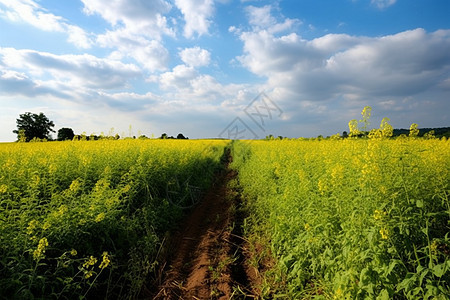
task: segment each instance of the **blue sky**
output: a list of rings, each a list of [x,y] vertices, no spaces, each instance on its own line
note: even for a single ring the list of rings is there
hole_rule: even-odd
[[[418,123],[420,127],[450,127],[450,0],[292,0],[288,1],[212,0],[64,0],[0,0],[0,141],[14,141],[17,116],[25,112],[44,112],[55,124],[55,130],[68,126],[78,133],[97,134],[113,132],[123,136],[134,135],[160,136],[164,132],[175,136],[180,132],[191,138],[231,136],[236,131],[244,138],[271,134],[291,137],[329,135],[348,130],[347,124],[350,119],[359,119],[362,108],[369,104],[372,108],[372,127],[377,127],[383,117],[389,117],[394,128],[408,128],[411,123]]]

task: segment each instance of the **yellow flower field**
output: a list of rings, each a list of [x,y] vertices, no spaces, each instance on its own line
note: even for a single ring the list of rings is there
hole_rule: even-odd
[[[126,298],[136,296],[147,276],[156,266],[155,260],[165,235],[182,215],[182,206],[192,204],[194,195],[186,196],[194,187],[198,197],[209,185],[213,174],[221,165],[220,160],[228,141],[206,140],[115,140],[33,143],[18,143],[0,144],[0,285],[1,295],[8,298],[26,299],[36,297],[69,297],[74,294],[82,296],[95,290],[108,291],[107,296],[113,298]]]
[[[404,138],[392,139],[375,138],[369,139],[351,139],[252,141],[234,143],[234,167],[239,173],[239,182],[248,201],[248,210],[252,213],[253,233],[264,240],[270,240],[270,247],[279,271],[271,280],[267,279],[266,293],[270,299],[272,293],[285,293],[292,299],[313,298],[366,299],[430,299],[448,299],[450,295],[450,190],[450,142],[444,139]],[[283,291],[272,291],[277,284],[286,285]]]

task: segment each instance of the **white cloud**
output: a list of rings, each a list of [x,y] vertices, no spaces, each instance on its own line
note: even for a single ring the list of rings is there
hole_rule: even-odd
[[[120,29],[122,30],[110,31],[98,36],[97,41],[101,47],[118,49],[112,53],[110,57],[120,59],[124,57],[130,57],[134,59],[146,69],[150,71],[165,70],[167,69],[167,65],[169,61],[169,51],[157,40],[150,40],[144,37],[130,33],[127,29]]]
[[[182,103],[187,104],[200,103],[212,105],[220,105],[226,107],[236,107],[237,97],[242,102],[242,95],[252,92],[252,96],[257,93],[259,86],[251,86],[244,84],[223,84],[217,81],[213,76],[201,73],[192,66],[182,64],[174,67],[171,71],[163,73],[158,76],[151,77],[150,81],[159,83],[161,89],[167,92],[162,96],[166,99],[177,99]],[[252,98],[250,96],[244,101],[248,101]]]
[[[450,71],[450,54],[447,50],[450,46],[450,30],[427,33],[422,29],[417,29],[379,38],[359,37],[344,35],[328,35],[312,40],[305,40],[294,34],[276,37],[265,31],[242,33],[240,37],[244,43],[244,54],[238,58],[245,67],[255,74],[266,77],[271,87],[283,91],[292,98],[307,100],[329,100],[334,98],[358,95],[360,99],[379,96],[403,96],[421,93],[433,87],[445,73]]]
[[[194,67],[208,66],[210,62],[210,52],[206,50],[199,47],[195,47],[193,48],[186,48],[181,51],[180,51],[179,55],[183,62],[188,65]]]
[[[166,70],[169,59],[169,53],[162,43],[162,35],[175,36],[175,31],[170,27],[164,14],[168,13],[171,9],[171,5],[167,2],[162,0],[149,1],[131,0],[133,1],[121,0],[116,1],[102,0],[81,0],[84,4],[84,10],[86,14],[98,14],[112,25],[113,29],[97,36],[97,43],[102,47],[116,49],[111,57],[131,57],[138,63],[151,72],[161,70]]]
[[[271,11],[272,7],[270,5],[266,5],[262,7],[257,7],[251,6],[247,7],[246,10],[248,14],[249,22],[249,24],[258,28],[267,28],[272,26],[276,23],[276,19],[271,15]]]
[[[162,34],[173,36],[175,32],[168,26],[167,19],[163,16],[171,10],[171,6],[167,1],[161,0],[144,1],[138,0],[119,0],[115,1],[105,0],[82,0],[85,14],[98,14],[104,19],[114,26],[120,29],[126,28],[126,31],[132,34],[144,36],[153,39],[160,39]]]
[[[86,49],[91,47],[92,43],[91,39],[89,38],[87,34],[84,30],[77,26],[69,25],[67,25],[67,32],[69,36],[68,41],[70,43],[74,44],[76,47]]]
[[[132,64],[125,64],[119,61],[99,58],[88,54],[80,55],[56,55],[49,53],[30,50],[19,50],[12,48],[0,48],[0,61],[4,68],[6,74],[16,74],[15,79],[23,83],[32,79],[36,83],[40,78],[51,77],[51,80],[41,81],[41,85],[54,81],[71,85],[74,90],[78,88],[103,89],[116,89],[125,87],[128,81],[141,75],[139,68]],[[20,73],[25,75],[16,75]]]
[[[160,79],[159,80],[161,88],[165,90],[175,90],[173,89],[179,90],[189,88],[191,85],[191,81],[199,74],[193,67],[184,65],[176,65],[171,72],[166,72],[160,75]]]
[[[382,9],[386,8],[395,4],[397,0],[371,0],[371,4],[376,6],[381,9]]]
[[[271,33],[281,32],[286,30],[292,28],[293,25],[301,23],[299,20],[286,18],[282,23],[277,22],[276,18],[271,14],[273,7],[270,5],[266,5],[262,7],[249,6],[245,8],[249,20],[249,24],[252,25],[254,31],[262,30],[266,30]]]
[[[182,13],[185,21],[184,34],[185,38],[192,38],[196,32],[200,36],[208,33],[210,24],[213,22],[209,19],[214,15],[214,4],[213,0],[175,0],[175,4]]]
[[[418,119],[432,121],[433,111],[448,106],[443,99],[448,99],[448,75],[450,71],[450,30],[440,30],[430,33],[420,28],[380,37],[353,36],[345,34],[330,34],[310,40],[303,38],[295,33],[281,34],[267,29],[277,25],[272,17],[264,17],[270,10],[266,9],[260,11],[261,22],[257,24],[255,19],[250,31],[232,30],[243,41],[243,54],[236,58],[246,69],[266,80],[265,88],[287,114],[285,126],[293,126],[304,132],[308,123],[315,123],[316,129],[311,128],[311,134],[331,134],[317,128],[340,128],[346,130],[345,123],[356,116],[365,105],[371,105],[379,114],[392,118],[391,111],[401,111],[405,114],[399,117],[405,120],[411,120],[407,126]],[[441,125],[448,119],[448,114],[442,114]],[[392,123],[396,127],[405,126],[398,123]],[[407,104],[403,99],[412,99]],[[249,21],[253,17],[249,14]]]
[[[81,28],[77,26],[69,24],[65,19],[48,12],[34,1],[30,0],[0,0],[0,4],[2,5],[7,9],[4,11],[0,10],[0,14],[3,14],[4,17],[15,22],[25,22],[41,30],[53,32],[63,32],[69,35],[68,42],[72,43],[79,48],[91,48],[92,42],[87,33]]]

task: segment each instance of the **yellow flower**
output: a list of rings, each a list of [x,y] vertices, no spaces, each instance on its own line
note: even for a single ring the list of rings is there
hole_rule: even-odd
[[[3,184],[1,185],[0,186],[0,194],[8,192],[7,191],[7,185]]]
[[[310,226],[307,222],[304,226],[305,230],[308,231],[309,231],[311,227]]]
[[[334,298],[335,299],[342,299],[343,295],[343,292],[341,288],[338,288],[335,293]]]
[[[388,239],[389,235],[389,231],[385,228],[381,228],[379,232],[380,232],[382,239]]]
[[[78,179],[74,179],[76,180],[73,180],[69,188],[69,190],[73,192],[77,192],[78,191],[80,187],[80,183]]]
[[[45,257],[44,256],[44,255],[46,248],[49,244],[48,243],[47,238],[43,237],[45,238],[40,239],[38,245],[37,249],[33,251],[33,256],[34,260],[39,260]]]
[[[100,222],[103,220],[104,220],[105,216],[105,213],[101,212],[103,213],[98,214],[96,218],[95,217],[95,222],[99,223]]]
[[[97,259],[95,257],[91,256],[90,257],[87,261],[86,259],[86,261],[83,265],[84,268],[89,268],[87,267],[92,266],[96,264],[97,263]]]
[[[100,263],[99,268],[102,269],[106,268],[109,264],[110,263],[110,259],[108,253],[109,252],[103,252],[102,256],[103,258],[102,257],[102,262]]]
[[[328,190],[328,183],[325,179],[321,178],[320,180],[319,178],[318,184],[318,188],[322,195],[324,195]]]
[[[77,250],[73,249],[70,251],[70,253],[72,256],[76,256],[77,254]]]
[[[85,273],[85,279],[87,279],[93,276],[94,272],[93,274],[93,271],[89,271]]]
[[[43,225],[43,230],[46,230],[51,227],[51,225],[47,220]]]
[[[37,226],[38,225],[38,221],[37,220],[33,220],[29,222],[27,229],[27,233],[28,235],[32,235],[34,230]]]
[[[431,243],[430,248],[431,252],[435,254],[437,251],[439,244],[440,243],[436,240],[433,240],[432,245]]]
[[[386,215],[386,212],[381,210],[376,209],[374,212],[374,215],[373,216],[375,220],[381,220],[383,217],[384,216]]]

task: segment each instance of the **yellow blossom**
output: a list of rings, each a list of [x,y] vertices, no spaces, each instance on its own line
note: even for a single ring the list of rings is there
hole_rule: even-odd
[[[51,225],[47,220],[43,225],[43,230],[46,230],[51,227]]]
[[[37,249],[33,251],[33,256],[34,260],[39,260],[45,257],[44,256],[44,255],[46,248],[49,244],[48,243],[47,238],[43,237],[45,238],[40,239],[38,245]]]
[[[374,212],[374,215],[373,216],[375,220],[381,220],[383,217],[384,216],[386,215],[386,212],[381,210],[376,209]]]
[[[343,295],[343,292],[341,288],[338,288],[335,293],[334,298],[335,299],[342,299]]]
[[[437,251],[439,244],[440,243],[436,240],[433,240],[432,245],[431,243],[430,248],[431,252],[435,254]]]
[[[102,261],[99,266],[100,269],[104,269],[105,268],[109,265],[110,261],[110,259],[108,253],[109,252],[103,252],[102,257]]]
[[[385,228],[381,228],[379,232],[380,232],[382,239],[388,239],[389,235],[389,231]]]
[[[27,229],[27,233],[28,235],[32,235],[38,224],[38,221],[37,220],[33,220],[29,222]]]
[[[77,192],[78,191],[80,187],[80,183],[78,179],[74,180],[73,180],[69,188],[69,190],[73,192]]]
[[[88,271],[86,272],[84,277],[86,278],[84,279],[87,279],[93,276],[94,272],[93,274],[93,271]]]
[[[77,250],[73,249],[70,251],[70,253],[72,256],[76,256],[77,254]]]
[[[105,213],[101,212],[103,213],[98,214],[96,218],[95,217],[95,222],[99,223],[100,222],[103,220],[104,220],[105,216]]]
[[[91,257],[87,260],[86,261],[83,265],[84,268],[89,268],[87,267],[92,266],[96,264],[97,262],[97,258],[93,257],[95,256],[89,256]]]

